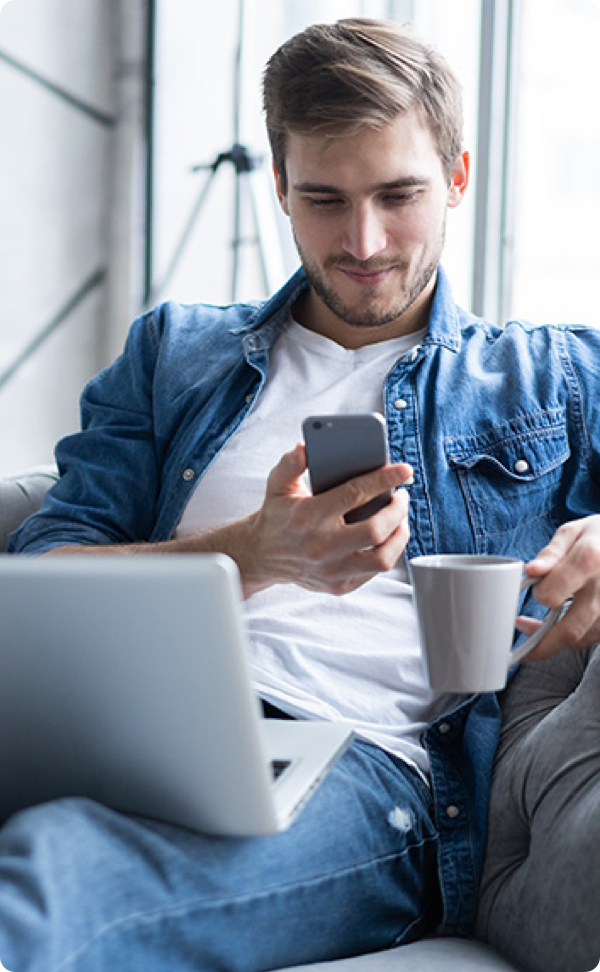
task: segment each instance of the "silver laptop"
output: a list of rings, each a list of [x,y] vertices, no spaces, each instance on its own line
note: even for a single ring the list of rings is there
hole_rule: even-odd
[[[155,556],[70,556],[34,558],[0,555],[0,820],[24,807],[67,795],[86,796],[124,812],[152,817],[208,833],[238,835],[271,833],[287,827],[329,768],[348,746],[353,734],[345,724],[264,719],[251,683],[237,567],[223,555]]]

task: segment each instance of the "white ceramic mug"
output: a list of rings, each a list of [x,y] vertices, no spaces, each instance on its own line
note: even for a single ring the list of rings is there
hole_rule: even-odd
[[[562,607],[549,610],[541,627],[517,648],[512,648],[521,592],[536,582],[524,575],[522,561],[514,558],[478,555],[457,555],[445,554],[416,557],[410,561],[414,600],[420,632],[423,661],[430,686],[439,691],[465,693],[475,693],[500,690],[505,686],[509,668],[531,651],[561,614]]]

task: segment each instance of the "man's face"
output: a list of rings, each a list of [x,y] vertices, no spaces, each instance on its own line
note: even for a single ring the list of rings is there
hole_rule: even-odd
[[[444,242],[446,209],[459,203],[467,183],[468,156],[460,156],[449,186],[432,135],[415,111],[399,117],[381,130],[365,129],[353,135],[336,137],[289,135],[286,144],[287,191],[284,195],[276,172],[279,201],[290,217],[298,250],[312,286],[301,322],[351,348],[413,331],[425,325],[428,304]]]

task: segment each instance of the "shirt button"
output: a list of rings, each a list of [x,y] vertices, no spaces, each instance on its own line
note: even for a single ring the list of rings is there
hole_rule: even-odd
[[[189,482],[193,479],[195,475],[194,470],[190,468],[186,468],[183,473],[183,477],[184,481]]]
[[[257,339],[253,336],[249,336],[246,340],[246,346],[249,351],[252,351],[256,349],[258,345]]]
[[[439,725],[439,730],[440,734],[444,735],[448,733],[449,732],[451,727],[449,723],[445,722]]]
[[[515,472],[522,474],[527,472],[529,469],[529,464],[525,459],[520,459],[515,462],[514,468]]]
[[[254,397],[254,395],[255,394],[251,393],[247,395],[246,394],[245,401],[248,405],[249,404],[253,401]]]
[[[410,355],[410,361],[414,362],[418,356],[419,351],[419,347],[417,346],[418,347],[414,348]]]
[[[447,816],[451,819],[456,819],[460,814],[460,809],[455,805],[449,805],[446,809]]]
[[[393,404],[394,408],[397,410],[402,410],[406,408],[408,403],[404,399],[398,398],[400,399],[395,400]]]

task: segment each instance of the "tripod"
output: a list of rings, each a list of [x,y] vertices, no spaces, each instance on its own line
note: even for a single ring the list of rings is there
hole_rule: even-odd
[[[272,200],[265,190],[260,197],[258,191],[267,188],[257,184],[259,177],[266,175],[261,169],[263,156],[252,154],[247,146],[242,144],[241,131],[243,100],[244,51],[247,17],[245,0],[238,0],[238,29],[234,73],[234,141],[229,150],[219,153],[211,163],[193,165],[191,172],[208,171],[208,176],[204,183],[183,230],[160,286],[154,289],[154,295],[164,289],[173,275],[188,244],[191,235],[199,218],[219,170],[225,164],[232,164],[234,171],[234,192],[231,277],[231,299],[235,302],[238,297],[239,277],[242,247],[250,243],[258,246],[262,280],[266,296],[283,280],[283,269],[281,257],[281,244],[278,238],[274,217]],[[251,204],[251,214],[254,226],[254,236],[247,238],[242,237],[242,205],[244,192],[248,193]]]

